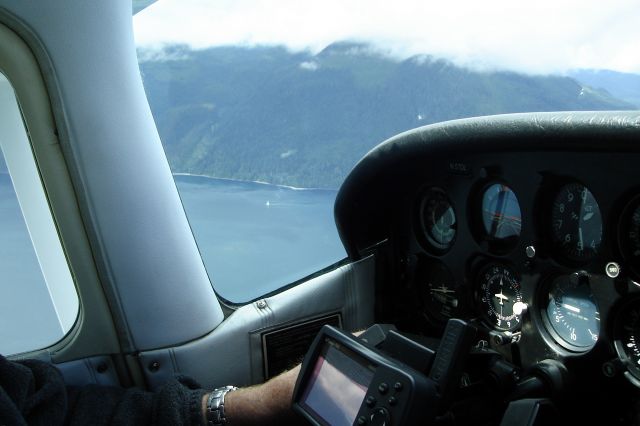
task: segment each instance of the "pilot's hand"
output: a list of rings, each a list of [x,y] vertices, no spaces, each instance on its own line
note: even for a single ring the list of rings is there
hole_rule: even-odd
[[[227,393],[224,399],[224,412],[230,426],[257,425],[286,425],[304,424],[301,418],[296,415],[291,408],[291,404],[294,387],[300,370],[300,364],[294,368],[264,383],[241,389]],[[203,396],[202,404],[203,418],[206,426],[206,406],[209,394]]]

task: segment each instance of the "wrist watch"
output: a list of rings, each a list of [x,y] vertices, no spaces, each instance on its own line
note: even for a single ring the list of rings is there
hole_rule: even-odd
[[[210,394],[207,401],[206,410],[206,414],[207,426],[218,426],[227,424],[227,419],[225,414],[224,403],[225,395],[228,393],[237,389],[237,387],[231,386],[225,386],[223,387],[214,389]]]

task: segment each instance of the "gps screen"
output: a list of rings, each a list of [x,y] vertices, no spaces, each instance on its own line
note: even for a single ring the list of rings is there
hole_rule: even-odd
[[[302,395],[301,404],[320,424],[336,426],[352,426],[374,374],[374,367],[350,350],[343,347],[338,343],[327,338],[323,348],[316,362],[307,386]]]

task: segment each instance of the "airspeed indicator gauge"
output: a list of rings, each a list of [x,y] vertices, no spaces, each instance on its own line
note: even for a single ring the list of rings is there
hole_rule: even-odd
[[[420,225],[422,229],[422,233],[428,244],[428,247],[439,254],[446,252],[452,246],[456,236],[457,224],[455,212],[451,203],[443,190],[436,188],[432,188],[428,190],[423,199],[420,208]]]

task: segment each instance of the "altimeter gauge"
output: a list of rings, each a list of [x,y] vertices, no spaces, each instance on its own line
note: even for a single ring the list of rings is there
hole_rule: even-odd
[[[601,244],[603,227],[600,209],[592,193],[584,185],[577,183],[570,183],[561,187],[553,201],[551,216],[552,239],[555,246],[565,258],[575,261],[583,261],[591,259],[597,254]]]
[[[478,278],[477,297],[480,303],[481,313],[486,321],[493,327],[502,331],[513,331],[519,328],[521,321],[522,303],[521,285],[517,274],[509,267],[499,264],[491,264],[481,270]]]

